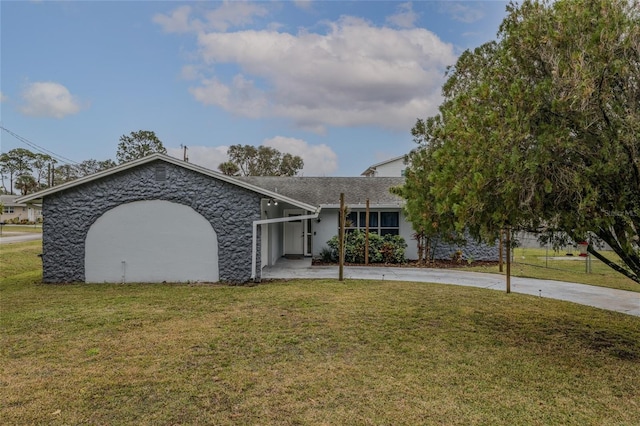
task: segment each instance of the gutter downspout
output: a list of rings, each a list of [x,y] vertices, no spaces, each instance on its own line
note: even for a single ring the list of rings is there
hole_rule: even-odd
[[[314,214],[297,216],[275,218],[269,219],[265,219],[253,221],[252,242],[252,265],[251,280],[256,281],[257,257],[257,226],[266,224],[275,223],[287,222],[294,221],[312,219],[316,219],[319,215],[321,209],[322,208],[318,207]]]

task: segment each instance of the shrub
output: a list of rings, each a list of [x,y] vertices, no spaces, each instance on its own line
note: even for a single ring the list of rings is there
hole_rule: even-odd
[[[336,262],[338,260],[338,256],[337,251],[324,247],[320,252],[320,259],[324,262],[328,263],[332,262]]]
[[[377,234],[369,233],[369,263],[403,263],[406,261],[405,256],[405,249],[407,245],[402,237],[393,235],[386,235],[383,237]],[[345,262],[352,263],[365,263],[365,246],[366,244],[365,233],[357,230],[348,233],[345,237]],[[326,249],[331,255],[331,261],[338,261],[339,241],[337,236],[333,236],[327,243],[330,249]]]

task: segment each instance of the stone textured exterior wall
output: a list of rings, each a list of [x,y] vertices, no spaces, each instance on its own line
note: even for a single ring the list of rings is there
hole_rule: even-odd
[[[466,260],[481,261],[499,261],[499,249],[498,245],[491,246],[484,243],[479,243],[469,236],[465,235],[467,241],[466,245],[459,246],[449,243],[441,242],[435,247],[434,254],[434,259],[445,260],[450,260],[455,253],[459,250],[462,252],[462,258],[465,262]]]
[[[219,269],[220,282],[241,283],[250,280],[252,259],[252,222],[260,219],[260,194],[163,161],[155,161],[45,197],[43,204],[43,281],[48,282],[85,282],[85,241],[89,228],[103,213],[121,204],[144,200],[163,200],[189,206],[210,222],[218,237]],[[158,166],[164,167],[165,179],[157,175]],[[257,273],[259,278],[261,256],[257,256]],[[258,232],[258,253],[260,253],[260,232]],[[167,250],[180,248],[167,246]]]

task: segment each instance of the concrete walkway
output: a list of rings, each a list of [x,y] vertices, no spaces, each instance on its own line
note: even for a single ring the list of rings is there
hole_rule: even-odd
[[[640,317],[640,293],[582,284],[529,278],[511,277],[511,292],[563,300]],[[402,267],[344,267],[344,279],[390,280],[395,281],[424,282],[468,286],[504,291],[506,287],[504,275],[473,272],[451,269],[406,268]],[[262,279],[281,279],[338,278],[338,266],[312,266],[310,258],[295,260],[281,258],[276,265],[263,268]]]

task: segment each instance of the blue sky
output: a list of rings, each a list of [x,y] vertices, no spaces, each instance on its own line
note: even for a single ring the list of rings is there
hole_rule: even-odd
[[[461,52],[493,39],[505,14],[506,2],[490,1],[455,2],[345,1],[178,2],[162,1],[67,1],[59,2],[1,1],[0,119],[2,126],[45,149],[74,161],[115,158],[119,136],[138,130],[154,130],[172,156],[181,156],[180,144],[188,145],[190,162],[213,168],[226,159],[226,148],[233,144],[266,145],[304,157],[306,176],[357,176],[370,165],[409,152],[414,146],[409,133],[417,118],[425,118],[437,112],[446,65],[452,65]],[[17,147],[31,148],[2,130],[0,137],[2,153]]]

